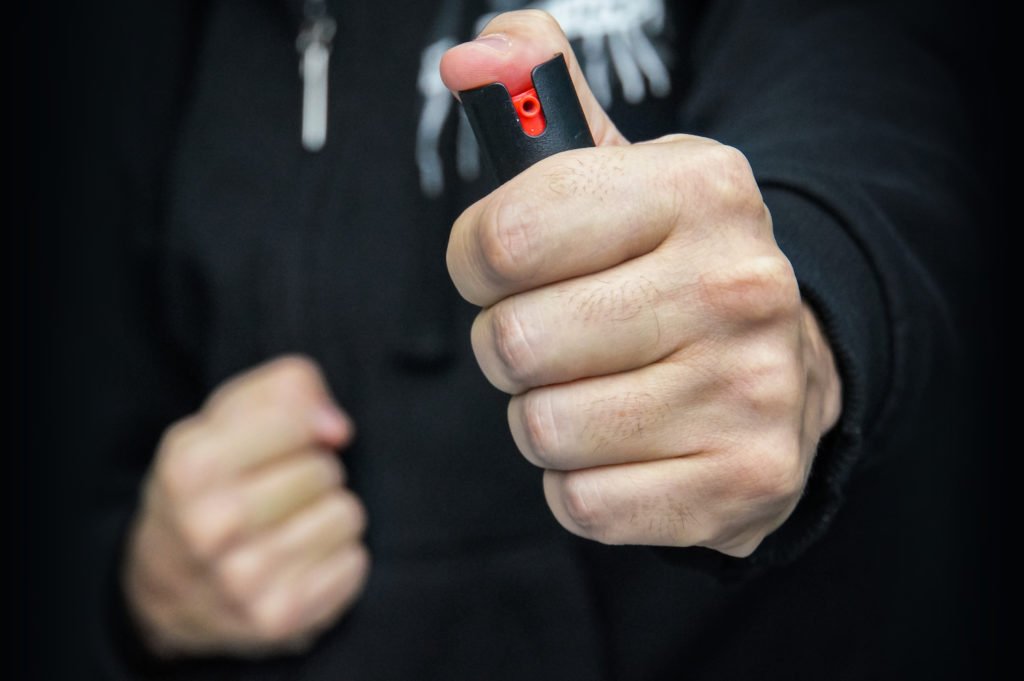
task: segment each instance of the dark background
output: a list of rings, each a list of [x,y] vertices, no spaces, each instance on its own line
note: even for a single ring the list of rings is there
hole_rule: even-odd
[[[4,377],[14,438],[4,454],[4,515],[10,527],[7,556],[5,613],[14,617],[9,642],[17,679],[80,678],[86,637],[80,602],[81,567],[90,549],[80,541],[89,477],[88,462],[76,459],[73,445],[77,414],[69,406],[90,394],[80,367],[88,360],[88,345],[76,341],[104,323],[102,316],[85,316],[86,302],[104,294],[100,284],[87,274],[109,265],[108,230],[80,207],[101,200],[104,190],[89,170],[102,160],[104,145],[115,143],[125,122],[103,107],[105,94],[116,90],[121,69],[131,68],[133,51],[160,37],[160,20],[145,2],[17,4],[5,35],[4,276],[6,327],[14,331],[13,370]],[[976,56],[965,97],[973,103],[986,161],[980,169],[994,192],[987,222],[992,243],[978,280],[963,283],[976,302],[978,327],[964,330],[983,359],[973,394],[963,399],[971,413],[973,449],[957,487],[965,513],[950,520],[944,536],[962,550],[964,583],[954,587],[973,596],[955,606],[963,610],[966,667],[973,667],[982,676],[1009,655],[1005,625],[1017,601],[1005,553],[1020,537],[1011,499],[1017,492],[1017,471],[1008,441],[1013,415],[1009,399],[1016,380],[1007,320],[1022,310],[1011,284],[1019,267],[1010,246],[1009,226],[1018,191],[1010,176],[1016,166],[1018,113],[1009,111],[1005,92],[1021,81],[1011,50],[1009,15],[1000,3],[935,3],[935,7],[956,7],[979,20],[962,34]],[[108,44],[96,39],[110,20],[132,27],[126,44]],[[153,88],[161,88],[160,73],[154,73]]]

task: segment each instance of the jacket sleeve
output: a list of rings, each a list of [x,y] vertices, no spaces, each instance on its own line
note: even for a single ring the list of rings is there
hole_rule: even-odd
[[[961,73],[951,24],[941,7],[795,0],[720,2],[708,8],[694,48],[695,81],[683,107],[681,128],[737,147],[747,156],[772,215],[776,240],[793,265],[804,299],[816,310],[834,353],[844,386],[841,422],[821,441],[806,491],[793,515],[746,560],[716,559],[735,572],[791,561],[826,532],[856,471],[876,463],[893,428],[907,421],[930,376],[955,356],[957,342],[951,315],[950,286],[957,258],[973,258],[972,210],[982,189],[971,166],[971,130],[957,79]]]

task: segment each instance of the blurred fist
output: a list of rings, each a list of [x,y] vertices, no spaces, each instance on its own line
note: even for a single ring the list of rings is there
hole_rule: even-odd
[[[231,379],[217,389],[198,413],[172,425],[164,435],[145,484],[143,502],[128,539],[123,582],[130,607],[150,648],[160,655],[207,654],[260,655],[302,648],[347,609],[362,589],[370,562],[361,540],[366,514],[358,498],[344,487],[344,470],[335,451],[349,442],[354,431],[350,420],[333,402],[318,368],[308,359],[286,356]]]

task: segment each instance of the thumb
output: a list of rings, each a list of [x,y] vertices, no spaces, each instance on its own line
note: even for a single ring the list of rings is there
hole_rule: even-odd
[[[560,26],[550,14],[537,10],[523,10],[501,14],[488,23],[476,40],[455,46],[446,52],[440,64],[441,77],[447,87],[454,93],[479,87],[495,82],[502,82],[512,93],[532,87],[531,74],[533,67],[549,60],[558,53],[563,54],[593,137],[597,146],[623,145],[628,143],[611,121],[589,88],[570,45]]]

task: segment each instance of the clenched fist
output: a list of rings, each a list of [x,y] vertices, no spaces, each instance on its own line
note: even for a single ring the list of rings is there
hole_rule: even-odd
[[[501,14],[483,30],[487,38],[452,48],[442,62],[442,77],[453,92],[495,81],[523,87],[532,66],[564,52],[598,147],[561,153],[535,165],[466,210],[453,226],[448,249],[449,273],[462,296],[483,308],[472,329],[472,347],[486,377],[511,396],[508,422],[523,456],[544,469],[545,498],[559,522],[571,531],[602,542],[710,547],[733,556],[747,556],[792,513],[804,488],[819,438],[838,421],[841,388],[831,352],[811,311],[802,302],[793,270],[773,239],[772,222],[747,161],[739,151],[708,139],[677,135],[631,146],[618,132],[590,93],[559,26],[541,11]]]
[[[290,357],[276,360],[230,380],[213,393],[200,412],[173,425],[163,437],[145,487],[142,507],[131,532],[123,571],[128,602],[151,649],[163,655],[214,654],[259,655],[302,647],[349,606],[364,584],[368,569],[368,554],[361,541],[366,515],[356,495],[344,488],[344,471],[334,450],[349,442],[353,426],[331,399],[317,367],[306,359]]]

